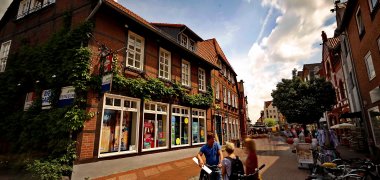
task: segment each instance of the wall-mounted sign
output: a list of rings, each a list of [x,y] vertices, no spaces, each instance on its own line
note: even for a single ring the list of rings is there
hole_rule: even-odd
[[[102,89],[101,87],[102,93],[109,92],[111,91],[112,81],[112,74],[106,74],[108,75],[104,75],[102,78]]]
[[[43,90],[42,93],[42,97],[41,95],[42,101],[42,109],[49,109],[51,108],[51,104],[50,100],[51,102],[50,97],[51,99],[52,90],[50,89],[46,90]]]
[[[36,96],[35,92],[30,92],[26,94],[26,97],[24,107],[24,111],[27,111],[32,105],[36,98]]]
[[[112,68],[112,63],[113,55],[111,54],[107,56],[106,55],[105,60],[103,65],[104,67],[104,73],[106,73],[111,72]]]
[[[68,87],[62,87],[61,92],[58,103],[58,107],[63,107],[65,106],[73,103],[75,96],[75,87],[71,86],[66,86]]]

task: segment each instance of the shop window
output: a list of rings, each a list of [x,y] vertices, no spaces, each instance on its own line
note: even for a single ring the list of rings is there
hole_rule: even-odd
[[[167,140],[168,134],[168,104],[159,103],[153,102],[147,102],[144,106],[144,113],[143,136],[143,150],[154,149],[158,149],[167,148],[168,146],[168,138]]]
[[[99,150],[99,157],[103,157],[121,154],[132,153],[136,153],[138,148],[136,143],[138,136],[139,108],[140,100],[138,99],[130,98],[122,96],[118,96],[109,94],[105,94],[104,97],[105,100],[103,106],[102,121],[100,137]]]
[[[206,112],[205,110],[193,109],[192,112],[192,140],[193,144],[204,143],[206,142]]]
[[[189,108],[178,106],[174,106],[172,107],[171,128],[171,142],[172,146],[176,146],[189,145],[189,141],[190,133],[189,135],[190,129],[190,112]]]

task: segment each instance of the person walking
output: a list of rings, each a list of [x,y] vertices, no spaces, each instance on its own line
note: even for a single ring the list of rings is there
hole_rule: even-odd
[[[222,178],[221,169],[222,165],[223,155],[219,143],[215,142],[215,136],[213,133],[209,133],[208,135],[207,133],[207,143],[201,147],[200,151],[197,155],[198,161],[201,168],[205,165],[210,168],[213,171],[210,175],[210,180],[221,180]],[[203,153],[205,155],[206,159],[206,165],[204,162],[202,158]]]
[[[225,151],[227,152],[228,156],[223,159],[222,164],[222,171],[223,179],[226,180],[235,180],[239,179],[239,175],[243,176],[244,174],[244,167],[239,157],[234,154],[234,150],[235,148],[233,143],[227,142],[225,146]]]
[[[258,168],[258,160],[256,152],[256,145],[253,139],[249,138],[246,138],[245,141],[245,148],[248,155],[245,164],[246,169],[245,171],[247,175],[255,173],[256,168]],[[255,176],[249,176],[248,175],[247,180],[258,180],[259,178],[258,174],[253,175]]]

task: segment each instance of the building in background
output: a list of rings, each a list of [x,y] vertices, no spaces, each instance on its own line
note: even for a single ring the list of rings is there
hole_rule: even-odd
[[[345,77],[344,79],[343,69],[341,61],[341,54],[340,41],[339,37],[331,38],[327,38],[326,32],[322,31],[322,62],[322,68],[324,72],[325,77],[327,81],[331,82],[336,93],[336,103],[331,111],[327,112],[327,123],[328,127],[341,123],[346,122],[346,118],[339,118],[342,114],[350,112],[349,107],[346,88]]]
[[[213,129],[216,133],[221,144],[227,141],[234,141],[241,138],[241,134],[246,131],[245,126],[241,121],[240,113],[239,109],[241,109],[239,102],[239,96],[238,85],[236,77],[237,75],[224,54],[221,48],[216,39],[210,39],[201,42],[197,45],[202,49],[207,51],[200,51],[199,54],[206,59],[211,60],[217,64],[220,70],[213,70],[211,73],[211,84],[214,90],[214,105],[209,111],[212,116],[213,122],[212,124],[214,128]]]

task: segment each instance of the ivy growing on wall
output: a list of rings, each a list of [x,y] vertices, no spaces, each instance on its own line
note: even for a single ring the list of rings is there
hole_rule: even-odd
[[[1,119],[0,124],[1,138],[11,142],[11,153],[16,154],[33,154],[25,160],[25,168],[31,172],[38,179],[61,179],[61,175],[70,175],[72,168],[72,163],[76,158],[75,141],[74,141],[76,133],[83,125],[85,120],[89,119],[93,115],[86,112],[86,97],[91,81],[91,77],[89,73],[90,67],[90,60],[91,54],[89,49],[83,47],[88,41],[86,34],[92,31],[93,24],[89,23],[84,23],[74,29],[70,30],[68,22],[67,26],[55,34],[46,43],[38,45],[29,45],[27,40],[23,40],[23,46],[14,54],[8,58],[6,71],[0,75],[0,82],[3,86],[0,90],[0,115]],[[63,86],[74,86],[76,95],[75,99],[73,104],[62,108],[57,107],[60,91]],[[51,89],[52,93],[50,100],[52,108],[43,110],[41,108],[42,103],[41,96],[42,90]],[[34,92],[37,97],[32,106],[26,111],[24,111],[24,105],[25,97],[28,92]]]
[[[113,57],[113,66],[112,70],[113,76],[113,88],[121,92],[126,92],[126,94],[133,97],[140,98],[147,101],[152,100],[166,100],[172,102],[176,101],[180,102],[184,105],[187,105],[192,107],[207,108],[211,106],[213,102],[213,91],[210,85],[207,86],[207,92],[193,95],[189,94],[186,89],[180,83],[176,82],[169,82],[166,86],[164,82],[163,82],[157,78],[146,78],[148,79],[140,78],[126,78],[122,73],[121,69],[118,65],[118,60],[116,54]]]

